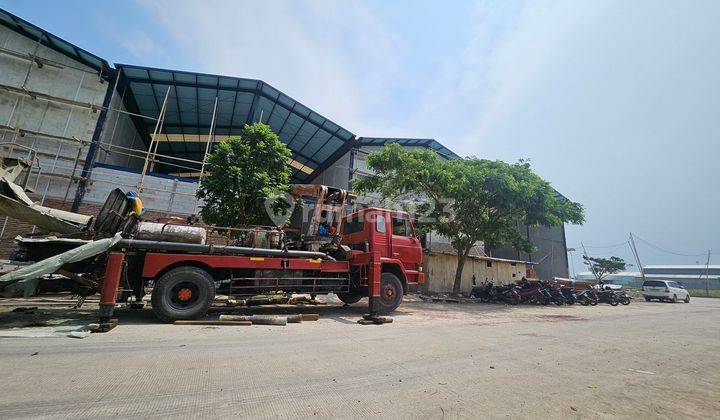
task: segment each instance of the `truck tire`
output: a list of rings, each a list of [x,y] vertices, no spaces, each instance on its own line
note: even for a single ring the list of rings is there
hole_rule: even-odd
[[[338,293],[337,295],[340,300],[344,303],[349,305],[352,304],[356,303],[361,300],[363,296],[359,294],[347,293]]]
[[[403,297],[403,286],[400,280],[395,274],[388,272],[383,272],[381,276],[380,293],[380,297],[373,299],[374,301],[375,311],[380,314],[390,314],[401,304]]]
[[[206,271],[196,267],[179,267],[169,271],[156,281],[151,298],[152,307],[154,312],[159,319],[168,323],[179,320],[195,319],[204,316],[214,300],[215,294],[215,284],[212,277]]]

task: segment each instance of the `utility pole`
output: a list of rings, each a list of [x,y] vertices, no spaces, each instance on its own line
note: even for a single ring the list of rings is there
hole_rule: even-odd
[[[581,241],[581,247],[583,248],[583,252],[585,257],[592,272],[598,282],[600,282],[600,279],[599,279],[596,271],[592,263],[589,259],[590,258],[585,247],[583,243]]]
[[[640,259],[634,240],[634,236],[633,238],[632,232],[630,232],[629,237],[631,250],[640,271],[640,274],[644,284],[645,281],[647,279],[645,278],[644,269],[640,260]]]
[[[708,250],[706,265],[705,270],[706,282],[705,280],[706,290],[706,297],[710,297],[709,288],[709,266],[711,254],[711,250]],[[701,279],[702,277],[702,273],[700,277]]]

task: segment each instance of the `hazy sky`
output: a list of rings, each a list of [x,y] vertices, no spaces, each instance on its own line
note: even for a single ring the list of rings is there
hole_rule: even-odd
[[[530,158],[536,171],[569,198],[586,205],[587,224],[567,229],[568,246],[578,248],[582,240],[592,255],[631,256],[624,243],[630,230],[659,248],[681,254],[700,254],[714,249],[713,263],[720,263],[720,93],[720,1],[561,0],[543,1],[307,1],[127,1],[0,1],[0,6],[110,61],[262,79],[360,136],[406,136],[433,137],[460,154],[507,160]],[[638,247],[644,263],[704,263],[706,257],[674,255],[639,241]]]

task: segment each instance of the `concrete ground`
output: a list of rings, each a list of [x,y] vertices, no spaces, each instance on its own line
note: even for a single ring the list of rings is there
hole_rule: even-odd
[[[178,326],[157,323],[149,311],[118,310],[121,326],[106,334],[94,334],[85,339],[61,338],[0,338],[0,369],[3,387],[0,396],[0,418],[35,417],[65,417],[94,418],[110,416],[163,417],[337,418],[364,417],[409,418],[547,417],[720,418],[720,299],[693,299],[690,304],[632,302],[631,306],[553,307],[423,303],[416,300],[404,303],[391,324],[363,326],[356,323],[364,308],[361,303],[349,308],[332,306],[292,309],[320,313],[322,320],[279,327],[262,326],[238,327]],[[285,308],[267,308],[265,312],[283,312]]]

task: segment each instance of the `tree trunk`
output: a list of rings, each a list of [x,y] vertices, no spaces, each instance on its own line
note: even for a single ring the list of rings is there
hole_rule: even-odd
[[[458,259],[452,295],[456,297],[460,294],[462,278],[462,274],[465,262],[469,254],[470,248],[468,248],[463,251],[458,251],[457,255]]]

